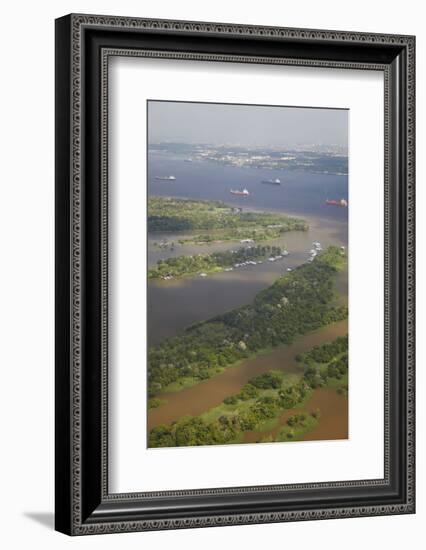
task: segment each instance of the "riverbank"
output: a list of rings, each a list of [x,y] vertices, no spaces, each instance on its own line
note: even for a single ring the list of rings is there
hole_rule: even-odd
[[[148,270],[148,280],[157,279],[170,280],[176,278],[192,277],[197,275],[206,277],[208,273],[216,273],[224,271],[232,271],[235,269],[248,266],[256,266],[266,260],[273,261],[279,260],[288,255],[288,251],[283,251],[280,247],[267,245],[263,246],[250,244],[254,241],[250,241],[246,247],[241,247],[235,250],[228,250],[220,252],[214,252],[207,254],[184,255],[162,259],[157,262],[156,266]]]
[[[296,356],[309,350],[313,347],[332,340],[339,336],[344,336],[348,331],[348,319],[340,321],[298,337],[292,344],[280,346],[270,351],[265,351],[249,359],[244,359],[229,367],[219,374],[209,379],[176,392],[160,392],[157,397],[165,402],[162,405],[149,411],[147,416],[148,432],[154,427],[161,424],[169,424],[186,415],[197,416],[221,404],[226,397],[240,391],[250,378],[271,370],[281,370],[287,374],[301,375],[302,371],[301,367],[296,360]]]
[[[221,240],[232,240],[249,239],[264,240],[276,237],[285,232],[301,230],[305,231],[309,228],[303,219],[290,217],[280,213],[248,211],[219,201],[210,201],[170,197],[149,196],[148,201],[148,217],[147,221],[148,233],[202,231],[203,233],[194,238],[200,241],[212,241],[211,232],[216,232],[221,235]]]
[[[167,280],[153,279],[148,280],[148,331],[149,347],[157,345],[166,339],[177,335],[190,326],[251,302],[258,292],[269,286],[289,268],[293,270],[307,261],[313,241],[319,241],[324,249],[331,245],[347,247],[346,228],[340,223],[308,218],[310,229],[306,232],[296,231],[287,233],[280,238],[269,242],[271,246],[276,246],[289,251],[289,255],[276,262],[265,261],[261,264],[210,274],[206,277],[186,277]],[[159,248],[154,244],[158,241],[149,237],[148,269],[154,267],[158,261],[181,255],[209,254],[215,252],[221,252],[228,249],[229,244],[184,245],[176,247],[172,250],[165,248]],[[176,242],[177,234],[161,234],[159,237]]]
[[[346,257],[338,247],[330,247],[310,262],[279,278],[268,288],[257,294],[253,302],[202,323],[192,326],[174,338],[165,341],[159,346],[150,348],[148,354],[148,387],[150,397],[156,396],[171,384],[182,379],[193,378],[202,381],[218,374],[221,370],[250,355],[268,348],[291,343],[297,335],[303,334],[347,317],[347,308],[336,304],[333,286],[335,276],[345,265]]]
[[[319,407],[313,408],[311,401],[312,393],[318,389],[331,390],[347,400],[348,338],[345,336],[312,348],[307,353],[299,354],[295,359],[303,366],[299,374],[288,374],[280,370],[269,370],[262,374],[250,378],[238,393],[229,395],[217,406],[198,416],[186,416],[168,425],[162,424],[149,431],[149,447],[158,447],[210,445],[250,442],[294,441],[302,439],[319,426],[322,412]],[[330,413],[329,406],[333,399],[326,402],[326,420]],[[245,436],[250,432],[254,441],[245,441]],[[278,422],[284,413],[288,413],[282,423]]]
[[[309,398],[303,405],[285,410],[269,429],[246,431],[241,442],[248,443],[252,443],[281,440],[284,441],[289,440],[280,437],[280,432],[287,427],[287,423],[290,417],[302,414],[309,415],[314,411],[319,411],[319,418],[317,422],[309,424],[298,431],[291,439],[295,441],[335,440],[348,438],[348,397],[337,393],[336,389],[328,387],[313,390]]]

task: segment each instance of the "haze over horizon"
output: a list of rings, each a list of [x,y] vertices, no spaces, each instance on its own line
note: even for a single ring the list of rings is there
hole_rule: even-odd
[[[349,111],[345,109],[333,109],[302,107],[261,106],[253,105],[198,103],[148,100],[148,133],[149,143],[174,142],[193,144],[229,144],[245,146],[297,147],[311,145],[326,147],[336,146],[348,150],[348,127]]]

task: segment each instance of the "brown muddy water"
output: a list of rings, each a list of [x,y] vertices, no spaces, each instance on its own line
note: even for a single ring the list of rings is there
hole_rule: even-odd
[[[186,415],[197,416],[221,403],[225,397],[238,393],[244,384],[253,377],[272,369],[281,370],[287,373],[302,373],[295,359],[297,354],[308,351],[314,346],[331,341],[337,337],[347,334],[348,328],[348,320],[344,320],[299,337],[292,345],[278,347],[270,352],[242,362],[225,370],[223,373],[198,384],[175,393],[165,393],[157,396],[162,399],[166,399],[166,403],[148,412],[148,431],[159,424],[168,424]],[[340,427],[341,419],[327,420],[328,417],[340,416],[341,411],[336,409],[336,403],[340,400],[326,399],[327,391],[316,390],[311,398],[314,403],[309,403],[309,407],[321,409],[321,419],[319,425],[312,434],[318,431],[317,439],[326,439],[320,429],[324,423],[324,431],[328,423],[330,434],[334,431],[329,427],[335,424],[336,433],[342,433],[337,431],[337,423]],[[347,430],[347,411],[346,420],[342,420]],[[315,404],[316,400],[320,400],[322,404]],[[332,394],[340,397],[333,389]],[[267,433],[263,433],[256,441]],[[329,439],[338,439],[334,436]]]
[[[267,243],[285,248],[291,252],[289,256],[273,263],[267,261],[262,264],[210,275],[206,278],[194,277],[168,281],[153,280],[148,283],[148,340],[150,346],[156,345],[166,338],[174,336],[190,325],[251,302],[257,293],[271,284],[290,267],[295,267],[307,261],[313,241],[320,241],[324,249],[330,245],[347,246],[347,223],[337,220],[323,219],[303,216],[311,226],[308,232],[289,232],[279,239]],[[176,393],[165,393],[158,396],[166,401],[163,405],[148,412],[148,431],[159,424],[169,424],[186,415],[197,416],[220,404],[224,398],[238,392],[252,377],[272,369],[282,370],[288,373],[301,373],[294,357],[299,353],[308,351],[315,346],[348,333],[348,322],[345,320],[300,337],[291,346],[283,346],[229,368],[219,375]],[[331,389],[319,389],[314,391],[310,399],[303,409],[288,410],[283,413],[277,426],[269,432],[250,432],[245,435],[244,443],[256,442],[269,434],[275,435],[286,422],[290,415],[302,410],[321,409],[321,417],[318,426],[306,436],[306,440],[325,439],[346,439],[348,431],[348,400]],[[158,234],[149,236],[148,247],[148,263],[151,267],[160,259],[174,256],[201,253],[210,253],[217,250],[234,249],[241,247],[240,243],[226,242],[203,245],[189,243],[161,248],[155,245],[163,239],[176,242],[183,235]],[[335,282],[339,304],[348,304],[348,274],[347,269],[338,274]]]
[[[251,431],[245,433],[243,443],[256,443],[268,435],[277,436],[278,432],[286,423],[291,415],[304,412],[310,413],[318,408],[321,413],[320,419],[318,425],[310,432],[306,433],[303,439],[304,441],[348,439],[348,401],[347,397],[338,394],[335,389],[329,388],[320,388],[315,390],[310,398],[303,407],[298,407],[286,410],[280,417],[276,427],[271,430],[262,432]]]
[[[347,225],[340,221],[313,219],[308,220],[310,228],[308,232],[295,231],[284,234],[281,238],[265,243],[286,248],[290,254],[281,260],[274,262],[265,261],[259,265],[242,267],[229,272],[210,274],[204,278],[197,276],[167,281],[159,280],[151,280],[148,284],[148,304],[147,321],[149,346],[157,345],[166,338],[173,337],[191,324],[205,320],[245,304],[250,303],[258,292],[269,286],[280,276],[286,273],[286,268],[293,268],[307,261],[313,241],[320,241],[324,249],[330,245],[347,246]],[[204,245],[187,244],[176,247],[172,250],[159,248],[153,243],[159,243],[164,237],[170,243],[182,237],[175,235],[157,234],[149,237],[148,250],[148,262],[150,266],[155,265],[158,260],[173,256],[207,253],[219,250],[236,249],[242,246],[240,243],[226,242]],[[347,294],[347,272],[338,275],[337,288],[342,295]]]

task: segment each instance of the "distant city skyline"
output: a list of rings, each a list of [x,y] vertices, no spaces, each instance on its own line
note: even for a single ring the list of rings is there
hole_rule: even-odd
[[[348,151],[348,119],[349,111],[345,109],[333,109],[302,107],[272,106],[158,101],[150,100],[148,104],[148,137],[150,143],[169,142],[178,142],[192,144],[200,143],[215,145],[224,144],[244,146],[297,147],[312,145],[323,147],[338,147]]]

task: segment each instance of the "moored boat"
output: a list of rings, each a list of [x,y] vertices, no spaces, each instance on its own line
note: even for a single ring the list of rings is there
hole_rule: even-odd
[[[172,181],[176,180],[176,177],[172,175],[168,176],[155,176],[156,181],[157,180],[168,181]]]
[[[328,205],[330,205],[342,207],[348,207],[348,201],[344,199],[337,200],[333,199],[328,199],[324,202]]]

